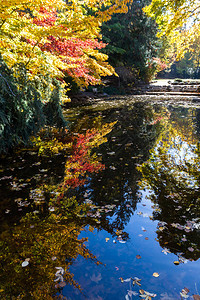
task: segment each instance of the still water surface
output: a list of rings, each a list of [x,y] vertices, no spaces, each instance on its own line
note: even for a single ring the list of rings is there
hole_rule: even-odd
[[[86,247],[95,255],[102,265],[97,265],[92,261],[81,256],[66,257],[70,262],[70,272],[74,274],[74,279],[81,285],[82,293],[69,284],[61,286],[60,293],[68,299],[74,300],[79,299],[111,300],[124,299],[146,299],[150,295],[154,299],[170,300],[181,299],[180,291],[185,288],[187,299],[193,299],[192,295],[200,293],[200,192],[199,188],[200,178],[200,108],[191,105],[187,106],[165,102],[156,102],[149,103],[126,98],[114,99],[98,103],[66,110],[65,115],[71,131],[84,134],[88,129],[99,128],[105,123],[116,122],[113,129],[107,136],[107,141],[94,150],[106,168],[94,175],[90,175],[86,183],[80,188],[75,188],[72,194],[79,200],[91,204],[93,208],[87,215],[91,220],[84,223],[85,230],[80,234],[79,238],[87,237]],[[55,183],[63,178],[64,166],[62,155],[41,163],[38,167],[39,162],[36,155],[32,155],[30,164],[30,153],[19,157],[9,158],[2,163],[1,178],[2,201],[1,206],[1,220],[2,224],[1,237],[4,244],[6,239],[13,239],[10,235],[4,232],[12,231],[23,215],[30,211],[27,205],[15,208],[16,200],[20,198],[29,203],[33,197],[39,183],[50,182]],[[11,292],[7,291],[7,299],[12,299],[12,295],[20,294],[23,287],[22,280],[26,281],[29,274],[26,268],[22,273],[19,265],[19,271],[14,277],[10,275],[11,285],[19,282],[20,289],[14,288]],[[14,263],[19,263],[17,249],[14,254],[8,251],[8,259],[4,261],[3,267],[5,272],[8,263],[10,272]],[[41,280],[42,276],[48,277],[48,266],[45,265],[46,270],[44,274],[33,273],[31,283]],[[44,229],[44,236],[40,233],[40,241],[46,239],[46,231],[58,230],[52,226]],[[49,285],[55,285],[55,277],[49,276],[53,282],[48,281]],[[88,230],[90,224],[94,227],[93,233]],[[21,263],[26,257],[26,253],[22,253]],[[42,299],[32,295],[28,299]],[[18,190],[13,188],[13,184],[17,185]],[[41,264],[41,255],[37,262]],[[56,264],[53,268],[61,266]],[[28,230],[24,225],[23,230]]]

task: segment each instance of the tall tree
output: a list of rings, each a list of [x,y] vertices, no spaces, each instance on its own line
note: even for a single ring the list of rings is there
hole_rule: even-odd
[[[134,67],[139,72],[139,76],[148,81],[156,71],[159,61],[156,60],[160,46],[156,36],[157,32],[157,27],[155,23],[151,18],[147,17],[143,11],[142,8],[150,2],[147,0],[133,1],[128,7],[128,14],[115,14],[111,20],[104,24],[102,28],[103,36],[103,40],[109,44],[105,49],[106,53],[108,53],[111,64],[115,66],[123,66]]]
[[[159,37],[167,36],[171,44],[174,48],[176,55],[176,59],[181,59],[184,55],[184,53],[188,51],[188,49],[192,50],[192,46],[197,39],[200,35],[200,4],[199,0],[171,0],[167,1],[163,0],[152,0],[151,4],[144,9],[148,16],[150,16],[155,19],[159,27]]]

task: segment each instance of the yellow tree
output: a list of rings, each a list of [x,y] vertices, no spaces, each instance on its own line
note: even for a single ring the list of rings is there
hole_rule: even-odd
[[[151,4],[144,9],[148,16],[150,16],[154,18],[158,24],[160,29],[159,36],[163,38],[166,37],[168,38],[176,53],[176,59],[182,58],[187,51],[192,49],[193,43],[197,40],[200,35],[200,4],[199,0],[152,0]]]
[[[107,21],[114,12],[126,12],[127,8],[127,4],[130,0],[115,1],[87,0],[82,1],[74,0],[66,2],[62,0],[38,0],[30,1],[26,0],[22,1],[18,0],[13,1],[9,0],[4,0],[1,2],[0,23],[0,53],[8,66],[13,68],[17,64],[23,64],[29,72],[29,77],[32,79],[42,75],[50,74],[54,78],[63,78],[66,72],[80,85],[87,85],[90,83],[100,83],[100,77],[113,74],[114,70],[106,61],[107,55],[100,53],[99,49],[106,46],[102,43],[98,41],[101,39],[100,33],[100,29],[102,22]]]

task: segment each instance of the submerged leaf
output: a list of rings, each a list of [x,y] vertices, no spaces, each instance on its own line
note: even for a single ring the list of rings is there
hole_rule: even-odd
[[[137,296],[139,294],[137,292],[130,290],[128,290],[128,294],[130,297],[133,296]]]

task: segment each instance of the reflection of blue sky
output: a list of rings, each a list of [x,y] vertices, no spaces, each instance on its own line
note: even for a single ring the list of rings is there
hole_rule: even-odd
[[[130,282],[121,283],[120,276],[124,279],[136,277],[141,279],[142,289],[157,294],[155,299],[164,300],[176,300],[180,299],[180,291],[186,286],[190,291],[190,299],[192,299],[192,294],[197,294],[195,283],[200,291],[200,260],[196,261],[186,261],[177,266],[172,262],[177,261],[178,257],[173,253],[168,253],[160,245],[157,239],[163,233],[157,229],[161,226],[157,220],[153,220],[152,213],[159,210],[159,204],[152,203],[150,199],[150,192],[154,198],[155,194],[150,189],[139,187],[136,195],[132,192],[130,184],[127,180],[123,185],[123,195],[119,194],[125,203],[129,205],[138,202],[135,212],[132,205],[130,208],[130,218],[125,225],[123,231],[128,233],[130,239],[125,243],[121,243],[114,237],[104,230],[99,231],[95,230],[94,233],[87,232],[82,232],[80,237],[88,237],[87,246],[106,266],[96,266],[92,263],[80,258],[71,266],[71,270],[75,275],[75,279],[79,282],[83,289],[84,297],[79,292],[75,292],[73,288],[68,286],[64,288],[63,294],[69,299],[78,300],[124,300],[130,287]],[[197,187],[197,183],[194,183],[194,178],[190,173],[179,168],[182,163],[188,171],[187,163],[193,165],[197,157],[195,145],[190,144],[178,137],[173,140],[169,136],[168,147],[165,153],[168,157],[167,165],[163,166],[159,150],[163,145],[161,140],[152,151],[154,151],[146,163],[155,168],[155,162],[160,162],[160,167],[164,169],[165,173],[170,172],[179,181],[185,182],[186,186]],[[115,213],[108,219],[112,223],[115,221],[118,215]],[[113,199],[113,203],[119,208],[121,199]],[[90,198],[95,202],[93,198],[93,191],[88,184],[87,190],[91,192]],[[139,286],[132,286],[132,290],[138,292]],[[152,276],[155,271],[161,275],[157,278]],[[102,193],[106,201],[107,193]],[[140,299],[139,294],[138,296],[129,299]],[[108,176],[115,176],[115,171]],[[194,167],[200,169],[199,164]],[[116,165],[112,160],[112,166]],[[123,213],[126,213],[122,206]],[[168,168],[168,163],[172,170]],[[142,256],[138,259],[136,256]],[[182,231],[183,235],[186,233]]]
[[[71,270],[82,287],[86,297],[82,296],[79,292],[75,293],[72,287],[67,286],[64,290],[64,295],[74,300],[93,299],[102,300],[116,300],[124,299],[130,287],[128,282],[121,283],[120,276],[124,279],[132,277],[137,277],[141,279],[142,289],[157,294],[156,299],[163,300],[168,299],[175,300],[180,299],[179,292],[185,287],[190,288],[190,295],[196,293],[195,284],[200,287],[200,279],[199,275],[200,261],[192,262],[188,261],[187,263],[177,266],[172,263],[178,258],[175,254],[171,253],[166,255],[161,251],[163,250],[157,241],[157,228],[158,222],[154,221],[149,218],[153,213],[152,203],[148,198],[148,191],[140,190],[138,191],[142,196],[142,202],[137,204],[137,209],[131,217],[129,223],[124,229],[130,235],[130,240],[123,244],[118,242],[114,243],[115,239],[104,230],[97,232],[95,229],[94,233],[83,232],[80,237],[84,237],[88,236],[89,240],[86,244],[92,252],[106,265],[99,267],[80,258],[71,268]],[[151,275],[155,272],[158,272],[160,276],[156,278]],[[132,290],[138,292],[140,287],[134,286]],[[142,259],[137,259],[135,255],[140,255]],[[139,299],[139,296],[135,297],[131,299]],[[110,239],[106,242],[106,238]]]

